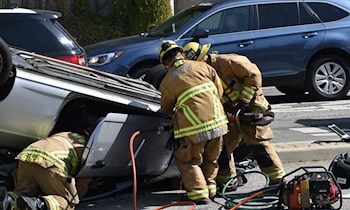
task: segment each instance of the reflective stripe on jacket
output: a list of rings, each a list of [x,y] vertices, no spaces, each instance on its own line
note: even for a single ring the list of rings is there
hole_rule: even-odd
[[[206,136],[210,139],[214,136],[217,137],[227,133],[227,119],[222,106],[221,101],[223,90],[221,82],[215,70],[204,62],[185,60],[181,66],[171,68],[163,80],[160,87],[161,94],[161,105],[164,112],[173,118],[174,134],[176,138],[188,137],[196,142],[198,139],[203,140],[208,140]],[[210,135],[199,135],[210,131]]]
[[[187,136],[193,135],[214,129],[228,123],[225,115],[220,116],[220,112],[219,107],[221,102],[217,96],[217,90],[213,82],[208,83],[202,84],[188,89],[181,94],[178,98],[176,105],[176,109],[181,109],[184,114],[186,118],[192,125],[192,126],[180,129],[174,130],[175,138],[181,138]],[[190,98],[194,97],[204,92],[210,92],[214,95],[213,98],[214,109],[213,111],[214,115],[214,119],[210,120],[206,122],[202,122],[191,109],[188,105],[185,105],[185,102]]]
[[[235,104],[239,99],[246,103],[249,103],[255,107],[257,107],[263,111],[270,109],[270,105],[264,96],[262,92],[262,80],[261,73],[257,66],[253,63],[251,63],[247,57],[235,54],[210,54],[210,60],[211,64],[217,72],[222,80],[223,87],[225,94],[229,99],[231,103]]]
[[[69,177],[74,176],[77,172],[81,156],[85,147],[85,142],[84,137],[74,133],[59,133],[49,137],[35,142],[24,149],[16,158],[22,161],[34,163],[40,165],[45,168],[49,168],[53,171],[65,177]]]

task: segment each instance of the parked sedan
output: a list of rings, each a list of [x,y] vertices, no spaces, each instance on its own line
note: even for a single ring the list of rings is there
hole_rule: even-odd
[[[0,87],[0,185],[3,185],[4,171],[3,164],[10,164],[14,161],[13,157],[26,146],[35,141],[61,131],[71,131],[83,115],[90,115],[99,116],[101,120],[92,133],[83,156],[84,162],[78,176],[101,177],[119,177],[120,179],[131,176],[132,172],[130,163],[129,142],[131,135],[139,129],[141,133],[134,143],[138,175],[149,178],[160,176],[168,169],[171,159],[171,151],[164,149],[168,139],[172,138],[169,131],[157,132],[157,127],[170,124],[170,119],[160,111],[160,93],[146,82],[105,73],[86,67],[12,48],[8,51],[4,43],[0,41],[0,58],[8,57],[11,52],[13,66],[7,75],[7,79]],[[3,65],[6,60],[1,59],[0,66],[0,73],[10,64]],[[152,130],[147,132],[141,132],[145,130]],[[89,108],[87,113],[85,107]]]
[[[350,41],[349,37],[350,31],[350,1],[338,0],[244,0],[240,1],[229,1],[214,4],[204,3],[192,7],[174,16],[149,32],[138,35],[116,39],[90,45],[85,47],[88,57],[89,65],[98,69],[120,75],[129,75],[133,77],[147,77],[150,67],[157,65],[159,61],[157,49],[164,38],[176,41],[180,45],[184,45],[194,38],[199,39],[202,44],[212,43],[211,50],[221,53],[238,53],[246,56],[260,68],[262,72],[264,86],[275,86],[281,91],[287,94],[299,94],[308,91],[312,97],[319,99],[339,99],[344,97],[349,90],[350,84]],[[162,70],[158,75],[156,71],[151,74],[155,84],[161,78]],[[233,17],[238,19],[237,23],[233,21]],[[203,29],[208,33],[203,33]]]

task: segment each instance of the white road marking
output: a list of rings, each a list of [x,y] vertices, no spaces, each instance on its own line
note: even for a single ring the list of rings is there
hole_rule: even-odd
[[[303,133],[309,133],[307,134],[314,133],[328,133],[330,132],[324,129],[322,129],[318,127],[304,127],[302,128],[288,128],[291,130]]]
[[[273,111],[276,112],[281,113],[300,112],[308,112],[315,111],[320,112],[335,110],[349,110],[350,108],[350,104],[349,100],[339,100],[337,101],[317,102],[305,102],[301,104],[300,103],[296,103],[276,104],[272,104],[271,106]]]

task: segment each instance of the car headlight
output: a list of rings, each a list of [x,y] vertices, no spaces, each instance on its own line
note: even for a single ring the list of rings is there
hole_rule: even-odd
[[[114,52],[102,54],[97,55],[90,58],[88,60],[89,65],[92,65],[99,66],[107,64],[111,62],[115,59],[122,55],[124,51],[117,51],[119,52]]]

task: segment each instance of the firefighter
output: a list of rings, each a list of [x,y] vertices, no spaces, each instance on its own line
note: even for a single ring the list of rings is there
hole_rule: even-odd
[[[209,198],[216,196],[216,177],[218,169],[217,160],[221,150],[222,140],[222,136],[227,133],[227,125],[228,121],[221,103],[221,97],[223,93],[222,84],[215,70],[210,66],[203,62],[184,60],[182,52],[182,48],[172,41],[163,41],[159,49],[160,62],[168,67],[168,72],[160,84],[162,110],[173,119],[174,137],[179,140],[180,145],[176,150],[174,155],[181,175],[181,180],[187,193],[187,198],[193,201],[197,204],[205,204],[209,202]]]
[[[261,113],[271,112],[271,107],[262,92],[262,78],[261,73],[257,66],[248,59],[247,57],[235,54],[207,54],[211,44],[207,44],[202,46],[196,42],[190,42],[183,48],[184,54],[187,59],[204,61],[210,65],[216,70],[222,81],[225,101],[224,106],[229,118],[229,134],[224,136],[224,147],[220,157],[223,155],[227,156],[228,161],[219,162],[218,184],[224,184],[232,177],[236,176],[236,172],[235,165],[232,153],[239,144],[242,139],[248,145],[261,170],[268,175],[271,184],[279,182],[285,174],[283,166],[279,157],[274,148],[269,141],[273,138],[273,133],[267,122],[262,124],[245,121],[245,113],[254,113],[255,116],[262,116]],[[264,122],[265,118],[261,118],[260,122]]]
[[[89,178],[76,181],[74,177],[79,170],[81,157],[85,148],[85,144],[88,136],[92,130],[92,126],[97,122],[89,123],[83,127],[77,128],[77,132],[59,132],[47,138],[36,141],[27,147],[17,155],[18,165],[13,173],[14,179],[14,188],[13,192],[6,192],[6,188],[0,188],[0,209],[33,209],[37,210],[60,209],[74,209],[79,202],[79,197],[82,197],[87,191],[87,185],[91,179]]]

